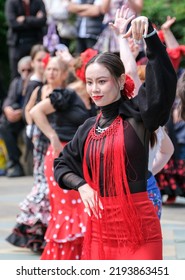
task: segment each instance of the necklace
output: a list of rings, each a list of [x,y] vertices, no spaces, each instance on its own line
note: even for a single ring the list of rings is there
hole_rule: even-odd
[[[98,133],[102,133],[109,127],[103,128],[102,128],[98,126],[96,129],[96,130]]]

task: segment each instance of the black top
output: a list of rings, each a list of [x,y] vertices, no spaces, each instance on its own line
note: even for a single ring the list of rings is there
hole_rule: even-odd
[[[146,39],[145,39],[147,46],[147,51],[148,63],[146,67],[146,82],[140,87],[138,95],[132,99],[127,99],[121,98],[116,104],[112,104],[102,108],[102,116],[99,122],[100,127],[107,126],[106,121],[111,122],[117,115],[121,116],[128,127],[125,131],[125,147],[128,157],[129,165],[126,170],[128,182],[132,193],[133,192],[146,191],[148,168],[148,153],[149,141],[151,132],[155,131],[160,126],[164,126],[168,119],[173,102],[175,97],[177,80],[175,72],[164,47],[156,34]],[[82,168],[84,144],[89,131],[94,125],[95,125],[96,117],[88,119],[78,130],[74,138],[69,144],[65,146],[64,150],[54,162],[54,170],[55,180],[58,182],[59,186],[65,189],[76,189],[85,183]]]
[[[23,108],[23,118],[26,124],[25,113],[25,108],[30,99],[30,98],[32,94],[32,93],[36,87],[42,87],[43,83],[43,82],[36,80],[29,80],[29,81],[26,88],[24,101]],[[40,98],[39,102],[41,100]]]
[[[90,110],[86,109],[85,105],[81,99],[76,93],[76,92],[70,89],[55,89],[49,96],[50,99],[52,104],[56,111],[54,114],[54,121],[52,124],[53,129],[55,130],[61,141],[67,142],[71,140],[76,132],[79,126],[84,123],[84,121],[90,117],[95,116],[96,114],[96,108],[94,104],[93,103]]]

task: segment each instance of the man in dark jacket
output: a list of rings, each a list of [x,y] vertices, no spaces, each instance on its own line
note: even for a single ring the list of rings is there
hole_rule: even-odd
[[[31,70],[31,56],[27,56],[20,59],[18,63],[18,69],[20,76],[13,79],[10,84],[7,96],[3,102],[2,111],[3,112],[0,119],[0,137],[4,140],[7,151],[8,156],[8,160],[6,168],[6,177],[16,177],[23,176],[24,172],[23,168],[20,163],[21,151],[19,147],[18,142],[19,137],[23,130],[25,126],[22,116],[22,108],[24,101],[24,89],[26,82],[26,80]]]
[[[106,5],[105,4],[103,0],[73,0],[69,3],[68,8],[69,12],[73,13],[77,15],[76,26],[77,24],[77,41],[76,52],[79,54],[84,51],[88,48],[92,48],[95,44],[103,28],[103,24],[102,23],[105,12],[107,12],[108,6]]]
[[[46,26],[46,13],[45,6],[42,0],[7,0],[5,4],[5,14],[8,26],[7,39],[7,44],[9,48],[9,59],[11,74],[11,80],[18,75],[17,68],[17,63],[21,57],[25,56],[30,54],[31,47],[38,43],[42,43],[44,31],[44,27]]]

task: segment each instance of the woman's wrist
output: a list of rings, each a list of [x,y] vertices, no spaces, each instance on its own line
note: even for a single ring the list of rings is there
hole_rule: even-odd
[[[150,19],[148,19],[148,31],[146,35],[143,35],[143,38],[146,39],[151,37],[155,35],[156,33],[157,35],[157,31],[154,27]]]
[[[156,34],[157,32],[157,30],[155,28],[154,30],[146,35],[143,35],[144,40],[146,38],[148,38]]]
[[[54,139],[58,138],[58,136],[54,130],[53,132],[48,135],[48,139],[49,137],[50,142]]]

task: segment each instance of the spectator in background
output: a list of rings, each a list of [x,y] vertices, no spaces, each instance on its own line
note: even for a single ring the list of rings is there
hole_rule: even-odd
[[[56,28],[56,33],[58,34],[59,38],[59,43],[65,44],[66,46],[70,48],[71,44],[72,43],[74,38],[76,38],[76,32],[75,19],[76,15],[69,12],[68,13],[67,7],[68,3],[72,0],[53,0],[55,1],[47,0],[42,0],[45,4],[47,15],[47,21],[48,27],[49,29],[50,25],[54,23]]]
[[[77,21],[76,19],[77,29],[77,43],[76,50],[77,54],[79,54],[86,50],[86,49],[91,48],[95,45],[99,36],[102,31],[103,27],[102,23],[104,15],[107,12],[109,0],[72,0],[68,5],[68,11],[77,15]]]
[[[185,45],[180,45],[176,38],[171,30],[171,26],[175,23],[176,19],[177,18],[173,17],[167,16],[166,21],[161,25],[161,29],[158,31],[158,35],[162,42],[166,45],[166,49],[170,59],[177,74],[178,78],[176,97],[169,120],[166,125],[168,133],[174,145],[174,152],[170,160],[164,167],[156,176],[158,183],[162,196],[167,195],[167,199],[163,202],[166,204],[173,204],[175,201],[177,196],[185,197],[185,152],[184,154],[185,146],[185,122],[182,116],[180,118],[181,110],[183,111],[183,98],[185,90],[185,76],[184,69],[180,67],[181,61],[183,56],[185,56]]]
[[[22,108],[24,100],[24,90],[26,83],[26,81],[31,71],[31,56],[27,56],[20,59],[18,63],[18,72],[20,76],[13,79],[9,87],[8,93],[6,98],[4,101],[2,108],[3,113],[0,120],[0,133],[5,143],[7,149],[8,157],[6,176],[9,177],[16,177],[23,176],[24,172],[22,167],[20,161],[21,152],[18,146],[18,138],[25,126],[22,116]]]
[[[11,74],[11,80],[18,75],[17,68],[17,63],[22,57],[30,54],[31,49],[34,44],[42,43],[43,37],[43,33],[46,22],[46,15],[45,6],[42,0],[7,0],[5,4],[5,14],[8,26],[7,39],[7,44],[9,48],[9,59]]]
[[[143,0],[108,0],[108,10],[105,15],[103,21],[104,27],[103,31],[100,35],[95,47],[99,52],[103,52],[108,51],[115,53],[119,53],[119,42],[118,37],[112,30],[109,25],[109,23],[111,23],[114,21],[116,10],[122,6],[123,5],[128,8],[129,8],[129,13],[127,16],[135,15],[136,16],[140,15],[143,8]]]
[[[5,90],[3,82],[2,75],[1,74],[3,73],[0,72],[0,116],[2,112],[2,105],[5,98]]]
[[[171,30],[171,26],[175,23],[176,19],[177,18],[168,16],[165,22],[161,25],[161,29],[158,31],[158,35],[163,43],[165,44],[167,48],[167,52],[173,65],[175,70],[177,73],[178,77],[180,77],[182,70],[180,67],[181,59],[182,61],[183,56],[185,56],[185,45],[180,45],[176,38]]]
[[[178,80],[177,85],[176,98],[172,109],[171,116],[167,124],[168,133],[173,142],[175,150],[170,160],[161,171],[156,176],[160,190],[161,190],[162,195],[167,195],[167,199],[164,204],[173,204],[175,201],[177,196],[185,197],[185,71]]]

